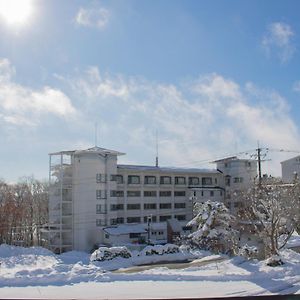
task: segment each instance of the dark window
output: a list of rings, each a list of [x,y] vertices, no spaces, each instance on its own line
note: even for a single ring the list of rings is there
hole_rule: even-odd
[[[106,175],[104,174],[96,174],[96,182],[99,183],[105,183],[106,181]]]
[[[110,220],[110,225],[116,225],[117,223],[117,219],[115,218],[111,219]]]
[[[127,217],[127,223],[140,223],[141,219],[140,221],[140,217]]]
[[[107,198],[107,194],[106,192],[108,191],[104,190],[96,190],[96,199],[105,199]]]
[[[174,191],[174,196],[177,197],[185,197],[186,194],[185,191]]]
[[[110,181],[117,181],[117,177],[116,179],[117,175],[111,175],[110,177]]]
[[[223,196],[223,191],[220,191],[220,196]]]
[[[241,177],[235,177],[234,179],[234,183],[242,183],[243,182],[243,178]]]
[[[171,203],[160,203],[159,208],[162,209],[171,209],[172,205]]]
[[[178,185],[185,185],[186,181],[185,177],[175,177],[175,184]]]
[[[139,184],[140,182],[140,176],[134,175],[129,175],[128,178],[128,184]]]
[[[212,185],[212,178],[210,177],[203,177],[202,180],[202,185]]]
[[[124,218],[121,217],[116,219],[117,220],[117,224],[123,224],[124,222]]]
[[[127,204],[127,210],[139,210],[140,208],[140,204]]]
[[[210,191],[210,196],[213,197],[214,195],[214,191]]]
[[[96,204],[96,214],[101,214],[102,212],[102,206],[100,204]]]
[[[160,184],[171,184],[172,183],[171,178],[170,176],[161,176],[160,179]]]
[[[164,216],[160,216],[159,220],[161,221],[159,222],[163,222],[169,220],[167,219],[171,219],[171,215],[168,215]]]
[[[204,191],[201,191],[201,195],[203,198],[204,194]]]
[[[144,197],[156,197],[157,196],[157,192],[155,191],[144,191]]]
[[[199,178],[197,177],[189,177],[189,185],[199,185]]]
[[[182,221],[186,220],[186,215],[175,215],[175,217],[178,221]]]
[[[230,176],[226,176],[225,179],[225,184],[226,186],[230,186]]]
[[[144,184],[156,184],[156,177],[154,176],[145,176],[144,180]]]
[[[151,216],[153,215],[149,216],[145,216],[144,219],[144,223],[148,223],[148,219],[150,216],[151,222],[152,223],[157,221],[157,217],[155,216]]]
[[[139,191],[127,191],[127,197],[140,197],[141,196],[141,192]]]
[[[124,191],[119,191],[113,190],[111,191],[110,192],[110,196],[113,197],[124,197]]]
[[[110,209],[112,211],[123,210],[124,209],[124,205],[122,204],[111,204]]]
[[[123,176],[121,175],[116,175],[116,180],[117,184],[123,184],[124,180],[123,182]]]
[[[145,203],[144,205],[144,209],[147,210],[156,209],[156,203]]]
[[[175,209],[185,208],[186,206],[186,204],[184,203],[175,203],[174,208],[175,206]]]
[[[171,197],[171,191],[160,191],[160,197]]]
[[[215,184],[217,184],[218,180],[217,182],[217,178],[215,178]]]

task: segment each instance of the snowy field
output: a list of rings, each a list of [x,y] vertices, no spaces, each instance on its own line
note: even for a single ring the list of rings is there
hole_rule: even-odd
[[[300,255],[290,250],[285,250],[282,254],[286,264],[275,268],[267,267],[264,262],[254,261],[247,261],[239,256],[232,259],[226,258],[221,261],[216,261],[221,258],[217,256],[209,256],[205,252],[198,254],[206,257],[198,258],[194,264],[183,265],[180,269],[168,268],[168,265],[149,268],[126,273],[126,269],[115,271],[107,271],[115,269],[116,265],[130,267],[130,262],[124,258],[114,262],[90,262],[90,255],[74,251],[60,255],[56,255],[46,249],[13,247],[0,245],[0,298],[74,298],[88,299],[153,298],[161,298],[239,296],[273,294],[300,293]]]

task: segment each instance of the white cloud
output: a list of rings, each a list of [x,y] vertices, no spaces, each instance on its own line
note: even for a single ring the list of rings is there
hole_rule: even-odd
[[[295,51],[295,48],[292,42],[292,40],[294,33],[290,25],[282,22],[277,22],[269,24],[267,31],[262,40],[262,45],[266,52],[268,56],[274,51],[282,63],[284,63],[291,59]]]
[[[70,99],[60,90],[46,86],[39,90],[35,90],[17,83],[13,81],[13,77],[16,71],[7,59],[0,59],[0,118],[6,123],[17,125],[37,125],[45,115],[53,115],[61,118],[72,117],[76,115],[76,110],[73,106]]]
[[[296,81],[293,85],[293,90],[296,92],[300,92],[300,81]]]
[[[93,7],[89,8],[80,8],[76,16],[76,20],[77,24],[81,25],[81,26],[97,28],[98,29],[102,29],[106,27],[109,21],[110,17],[110,13],[108,9],[101,7]]]
[[[203,166],[204,161],[211,160],[239,151],[256,148],[258,139],[265,147],[276,148],[295,149],[300,148],[300,141],[298,129],[289,114],[289,107],[287,101],[274,90],[258,88],[254,83],[246,83],[244,87],[231,79],[226,78],[218,74],[208,74],[183,85],[178,85],[155,83],[139,78],[129,78],[121,75],[115,76],[101,74],[97,68],[93,66],[81,75],[67,81],[72,84],[73,93],[84,99],[84,114],[93,120],[97,118],[109,128],[102,138],[111,141],[118,150],[128,152],[127,160],[139,163],[153,163],[155,154],[155,130],[158,129],[160,144],[160,160],[164,165]],[[280,174],[279,156],[272,163],[268,172],[275,174]],[[240,144],[240,150],[235,146]]]

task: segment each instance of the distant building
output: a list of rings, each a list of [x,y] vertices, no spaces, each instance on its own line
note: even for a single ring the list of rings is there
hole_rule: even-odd
[[[225,203],[230,210],[232,214],[239,208],[241,203],[239,197],[236,197],[239,192],[247,190],[253,184],[257,177],[257,161],[249,159],[240,159],[235,156],[230,157],[214,161],[216,164],[216,168],[223,173],[225,182]]]
[[[293,181],[298,179],[299,181],[300,175],[300,155],[281,162],[282,174],[282,178],[283,182],[288,183],[292,183]]]
[[[183,227],[192,217],[193,201],[203,202],[207,200],[224,201],[224,175],[216,169],[211,170],[191,168],[182,168],[128,165],[117,164],[117,157],[123,153],[98,147],[85,150],[63,151],[50,154],[50,169],[49,174],[50,182],[48,238],[49,248],[58,253],[71,250],[90,251],[94,246],[103,243],[110,244],[139,243],[149,239],[162,243],[167,241],[167,220],[177,219]]]

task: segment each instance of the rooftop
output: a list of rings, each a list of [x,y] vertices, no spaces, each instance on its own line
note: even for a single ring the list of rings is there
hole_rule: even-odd
[[[160,167],[152,166],[138,165],[134,165],[118,164],[117,167],[119,169],[129,170],[144,171],[150,171],[176,173],[208,173],[217,174],[221,173],[218,170],[214,169],[208,169],[192,168],[188,168],[168,167]]]
[[[99,147],[96,146],[94,147],[83,150],[78,150],[62,151],[51,153],[48,154],[51,155],[64,155],[81,154],[89,153],[104,154],[118,155],[122,155],[126,154],[118,151],[117,151]]]

